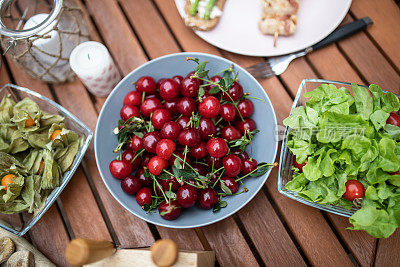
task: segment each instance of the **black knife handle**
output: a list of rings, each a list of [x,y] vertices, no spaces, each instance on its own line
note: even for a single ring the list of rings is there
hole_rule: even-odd
[[[372,21],[369,17],[365,17],[365,18],[360,19],[348,24],[338,28],[329,35],[326,38],[310,47],[312,50],[316,50],[326,46],[333,43],[337,42],[352,35],[361,31],[365,29],[370,25],[374,23]]]

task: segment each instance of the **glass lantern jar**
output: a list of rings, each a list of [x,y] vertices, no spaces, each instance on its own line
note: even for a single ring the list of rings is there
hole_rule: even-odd
[[[0,24],[1,44],[4,52],[9,54],[19,66],[33,77],[49,83],[58,83],[71,81],[74,75],[69,64],[69,57],[73,49],[79,44],[89,40],[88,28],[83,19],[83,13],[73,0],[0,0]]]

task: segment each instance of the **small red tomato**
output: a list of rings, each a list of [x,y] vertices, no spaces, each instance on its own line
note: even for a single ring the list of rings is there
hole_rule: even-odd
[[[299,172],[303,172],[303,167],[307,164],[308,158],[302,163],[301,164],[297,162],[296,157],[297,156],[293,156],[293,166],[297,168],[298,170],[299,168]]]
[[[350,180],[345,183],[346,189],[345,193],[343,194],[343,198],[345,198],[347,200],[352,201],[357,198],[363,198],[365,194],[365,189],[363,185],[360,181],[356,180]]]
[[[400,127],[400,116],[394,112],[391,112],[389,117],[386,122],[388,124],[394,125]]]
[[[150,159],[148,166],[150,173],[156,176],[160,174],[161,174],[162,170],[166,168],[168,165],[168,161],[158,156],[154,156],[154,157]]]
[[[125,160],[114,160],[110,163],[109,168],[111,173],[114,177],[119,179],[123,179],[129,175],[130,174],[132,170],[132,166],[130,162]]]
[[[156,146],[156,154],[160,157],[166,160],[169,160],[173,152],[175,151],[176,147],[175,143],[172,140],[168,139],[163,139],[159,141]]]

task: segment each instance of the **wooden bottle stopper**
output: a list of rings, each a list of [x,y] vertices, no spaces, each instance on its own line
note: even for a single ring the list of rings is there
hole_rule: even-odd
[[[156,241],[154,245],[150,248],[151,252],[152,259],[155,264],[160,267],[168,267],[173,265],[176,261],[178,257],[178,248],[176,244],[172,241],[167,239],[163,239]]]
[[[66,258],[69,263],[74,266],[80,266],[92,263],[108,257],[112,255],[116,250],[114,246],[111,242],[107,241],[98,241],[78,238],[71,241],[68,245],[65,252]]]

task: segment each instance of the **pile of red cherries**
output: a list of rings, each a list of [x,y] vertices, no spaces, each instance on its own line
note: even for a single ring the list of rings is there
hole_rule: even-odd
[[[146,76],[139,78],[135,84],[136,90],[129,92],[124,99],[120,114],[121,118],[117,132],[119,145],[115,152],[121,154],[109,164],[110,173],[116,178],[121,179],[122,190],[129,195],[136,195],[136,201],[145,210],[149,212],[157,209],[162,218],[169,220],[177,219],[183,209],[189,208],[197,204],[201,208],[218,210],[226,206],[226,202],[221,200],[224,196],[242,193],[247,191],[243,184],[243,192],[238,192],[241,179],[251,175],[257,171],[258,163],[244,151],[244,147],[251,142],[252,134],[256,129],[256,122],[250,118],[255,109],[252,101],[247,98],[248,94],[244,94],[242,86],[235,80],[227,90],[214,90],[223,78],[217,75],[210,78],[198,76],[198,72],[191,72],[186,77],[176,76],[155,81],[152,77]]]

